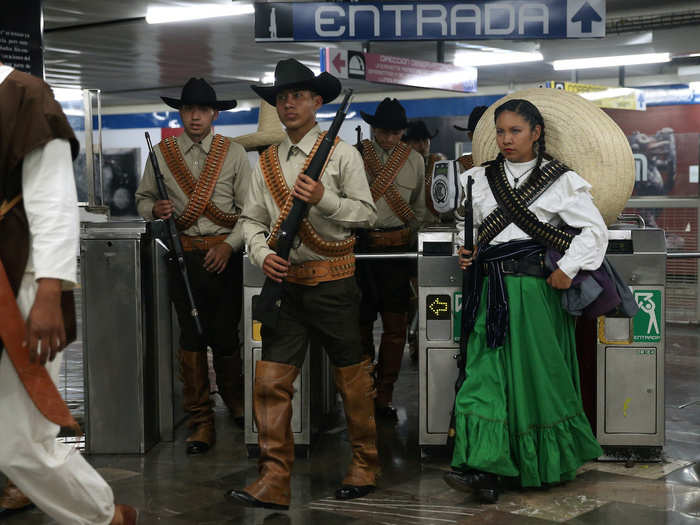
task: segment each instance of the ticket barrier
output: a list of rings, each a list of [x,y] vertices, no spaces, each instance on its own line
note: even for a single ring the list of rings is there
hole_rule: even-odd
[[[595,366],[591,367],[594,385],[593,415],[589,415],[598,440],[610,460],[625,457],[653,459],[659,456],[664,442],[665,273],[666,269],[666,251],[664,231],[657,229],[634,229],[630,230],[611,230],[607,258],[630,287],[641,310],[633,319],[610,316],[601,317],[589,327],[596,333],[587,335],[592,342]],[[461,318],[461,272],[455,258],[456,230],[442,227],[429,227],[418,233],[419,327],[419,445],[424,456],[431,454],[431,447],[445,445],[454,398],[454,385],[458,373],[455,360],[458,356]],[[587,349],[579,342],[578,351],[584,355]]]
[[[596,354],[596,437],[606,453],[602,459],[659,459],[664,442],[665,432],[664,366],[665,350],[665,300],[666,246],[664,230],[648,228],[644,229],[611,230],[607,256],[625,283],[630,286],[639,310],[633,319],[603,316],[598,319]]]
[[[295,393],[292,400],[292,431],[297,455],[308,457],[313,432],[322,426],[323,417],[336,409],[336,395],[333,368],[325,352],[312,341],[300,373],[293,384]],[[254,297],[260,294],[265,278],[260,268],[252,264],[248,256],[244,254],[243,267],[243,314],[244,360],[245,418],[245,442],[249,458],[259,455],[258,435],[253,416],[253,389],[256,363],[261,359],[262,349],[261,324],[252,317],[252,302]]]
[[[168,289],[166,259],[168,249],[162,240],[164,233],[162,222],[129,221],[88,223],[81,224],[80,254],[82,329],[84,363],[86,452],[93,454],[144,454],[159,441],[173,441],[175,426],[183,419],[181,383],[175,377],[174,357],[178,342],[179,327],[171,309]]]

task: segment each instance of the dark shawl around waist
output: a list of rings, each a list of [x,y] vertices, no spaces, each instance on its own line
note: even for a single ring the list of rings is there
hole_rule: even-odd
[[[461,337],[467,338],[473,329],[475,323],[480,302],[483,278],[488,276],[487,295],[487,344],[489,348],[495,348],[504,344],[506,334],[509,324],[509,313],[507,293],[505,288],[504,277],[499,262],[508,259],[518,259],[535,255],[544,252],[544,246],[532,240],[520,240],[494,245],[488,245],[480,249],[468,275],[471,292],[468,297],[463,298],[463,313],[462,332]],[[485,265],[487,269],[487,273],[482,269]]]

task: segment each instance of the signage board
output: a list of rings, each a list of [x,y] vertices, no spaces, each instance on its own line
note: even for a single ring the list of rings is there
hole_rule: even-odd
[[[601,108],[623,109],[638,110],[642,111],[646,110],[646,99],[644,90],[624,87],[614,87],[579,83],[563,81],[548,81],[541,84],[541,87],[556,89],[576,93],[589,100]]]
[[[42,44],[42,16],[40,0],[24,0],[20,2],[4,2],[0,19],[0,61],[20,71],[43,78],[44,70]]]
[[[371,53],[365,53],[336,48],[322,48],[321,53],[321,70],[326,71],[340,78],[349,78],[362,79],[373,82],[398,85],[463,92],[477,92],[477,69],[473,67],[460,67],[449,64]]]
[[[387,1],[339,2],[285,2],[255,3],[255,41],[334,41],[353,40],[364,41],[421,40],[552,39],[605,37],[606,0],[474,0],[468,3],[456,2]]]

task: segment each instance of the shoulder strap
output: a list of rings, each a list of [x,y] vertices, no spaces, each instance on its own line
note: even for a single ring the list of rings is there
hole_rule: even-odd
[[[271,231],[267,244],[274,249],[276,244],[277,236],[279,229],[291,210],[294,199],[284,177],[279,160],[278,145],[272,145],[260,155],[260,164],[263,178],[277,206],[280,210],[280,214]],[[351,253],[355,242],[354,235],[342,241],[327,241],[317,232],[306,216],[302,221],[298,234],[301,241],[317,253],[326,257],[338,257]],[[326,134],[324,131],[318,138],[304,164],[302,172],[306,170]],[[336,137],[333,148],[327,157],[326,166],[333,152],[340,139]],[[323,176],[325,165],[319,178]]]
[[[178,185],[189,198],[186,208],[177,218],[176,222],[179,229],[184,230],[192,226],[200,216],[204,215],[216,224],[224,227],[233,228],[238,219],[238,214],[225,213],[210,200],[212,196],[231,143],[222,135],[217,134],[213,137],[211,146],[203,169],[198,180],[195,179],[185,162],[175,137],[168,137],[161,142],[159,147],[169,169]]]
[[[492,239],[510,223],[514,223],[534,240],[541,244],[555,249],[563,253],[567,250],[574,235],[550,224],[540,221],[534,213],[529,209],[529,205],[533,202],[555,181],[564,173],[570,169],[559,161],[554,160],[533,174],[532,183],[520,191],[513,189],[508,182],[502,162],[489,164],[486,168],[486,174],[489,185],[502,213],[497,219],[502,228],[498,231],[485,220],[479,232],[479,246],[487,238]]]
[[[383,197],[391,209],[406,225],[416,221],[415,215],[409,204],[403,199],[395,186],[394,181],[410,155],[412,148],[402,141],[397,145],[386,163],[382,166],[374,148],[369,140],[365,139],[362,143],[363,147],[363,159],[367,173],[370,179],[370,189],[374,203]]]

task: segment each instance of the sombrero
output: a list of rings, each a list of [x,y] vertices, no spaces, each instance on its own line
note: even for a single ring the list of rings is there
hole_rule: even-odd
[[[439,129],[436,129],[434,133],[431,134],[425,122],[421,120],[417,120],[415,121],[409,121],[407,130],[402,139],[403,141],[432,139],[439,134]]]
[[[342,86],[339,80],[328,72],[323,72],[316,77],[312,70],[295,59],[289,58],[278,62],[275,69],[275,80],[273,86],[266,86],[250,85],[251,89],[264,100],[272,105],[276,105],[276,97],[278,93],[286,89],[308,89],[321,96],[324,104],[331,102],[341,93]]]
[[[191,77],[185,85],[182,90],[180,99],[162,96],[161,98],[167,105],[176,109],[180,109],[184,105],[197,105],[206,107],[210,107],[217,111],[232,109],[237,105],[236,100],[217,100],[216,93],[212,86],[207,83],[203,78],[197,78]]]
[[[618,125],[596,105],[576,94],[545,88],[533,88],[509,94],[491,105],[480,120],[474,132],[473,155],[475,166],[495,158],[499,152],[497,144],[494,120],[495,109],[508,100],[516,98],[528,100],[538,108],[544,119],[547,152],[570,167],[592,185],[592,193],[595,203],[607,224],[613,223],[631,195],[635,180],[635,163],[628,140]]]
[[[282,142],[286,135],[278,116],[276,108],[272,106],[263,100],[261,100],[260,105],[258,127],[256,132],[233,138],[233,141],[242,145],[246,151],[253,151],[260,147],[265,147],[274,144],[278,144]]]

